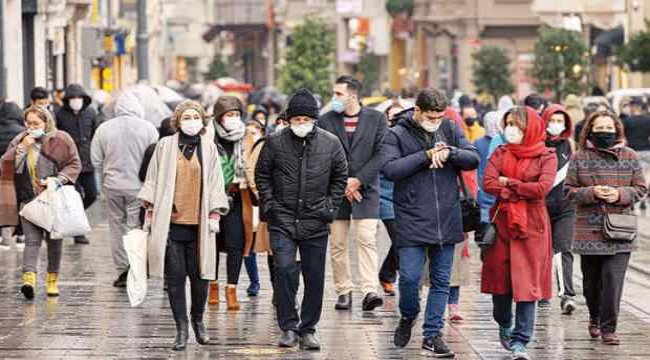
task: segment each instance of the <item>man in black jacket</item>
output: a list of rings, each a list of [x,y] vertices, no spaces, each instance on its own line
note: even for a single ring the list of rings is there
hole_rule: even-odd
[[[335,218],[346,187],[348,175],[344,150],[336,137],[314,126],[319,111],[316,99],[308,90],[300,89],[289,101],[287,112],[290,126],[268,137],[256,166],[255,178],[259,192],[261,212],[268,220],[270,239],[275,261],[274,271],[275,277],[274,289],[276,298],[278,323],[284,334],[279,342],[279,347],[295,347],[299,342],[303,350],[320,350],[320,345],[314,334],[322,311],[328,232],[329,225]],[[296,262],[297,248],[300,252],[302,272],[305,288],[300,317],[295,308],[295,298],[297,290],[295,279],[300,270]]]
[[[82,171],[76,183],[77,189],[83,198],[85,208],[90,207],[95,201],[98,195],[98,188],[95,178],[94,169],[91,160],[91,142],[98,125],[97,115],[94,109],[90,107],[92,100],[80,84],[70,84],[65,90],[65,95],[63,101],[63,105],[56,113],[57,128],[66,132],[73,138],[77,147],[82,163]],[[83,236],[75,237],[75,242],[85,244],[89,243],[87,237]]]
[[[356,229],[356,239],[359,264],[359,283],[363,296],[362,307],[364,311],[371,311],[383,304],[383,299],[376,294],[379,286],[378,275],[378,258],[376,237],[379,215],[379,163],[380,150],[387,127],[387,122],[384,114],[362,106],[359,99],[362,83],[350,76],[340,76],[334,86],[334,97],[331,111],[323,115],[319,121],[318,126],[337,136],[344,147],[350,170],[345,193],[346,198],[343,202],[336,219],[332,226],[331,247],[331,258],[335,287],[338,297],[335,309],[340,310],[350,310],[352,305],[352,292],[354,285],[352,279],[349,258],[349,232],[352,224]]]

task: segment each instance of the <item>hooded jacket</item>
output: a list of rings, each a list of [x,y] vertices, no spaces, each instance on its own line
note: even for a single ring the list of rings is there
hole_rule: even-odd
[[[562,113],[565,117],[565,130],[558,137],[553,137],[547,133],[546,146],[555,149],[558,162],[558,171],[551,191],[546,198],[549,209],[558,208],[564,209],[568,206],[572,206],[570,202],[565,196],[564,185],[565,180],[569,166],[569,162],[573,152],[573,146],[572,139],[574,124],[571,117],[562,105],[552,104],[546,108],[542,116],[545,128],[547,128],[553,114]]]
[[[92,99],[80,84],[69,84],[65,90],[65,96],[63,100],[63,105],[56,113],[56,118],[57,128],[66,132],[73,138],[78,150],[82,165],[82,173],[90,172],[94,171],[91,159],[91,142],[98,125],[98,120],[96,111],[90,106]],[[70,106],[70,99],[74,97],[83,97],[83,105],[81,110],[75,114]]]
[[[93,166],[101,176],[103,187],[111,192],[126,196],[135,196],[142,186],[139,176],[139,172],[145,152],[150,145],[156,143],[158,139],[158,132],[154,126],[144,118],[145,112],[137,98],[128,92],[120,96],[116,101],[115,113],[117,117],[111,119],[99,126],[92,141],[91,154]]]
[[[445,119],[439,129],[432,136],[428,144],[424,132],[414,119],[414,111],[404,111],[396,117],[397,125],[390,129],[385,138],[381,153],[381,170],[386,179],[394,181],[394,191],[393,195],[395,218],[397,227],[395,243],[398,248],[420,246],[456,244],[464,240],[459,184],[458,178],[461,170],[473,170],[477,168],[479,159],[476,149],[467,140],[460,129],[450,119]],[[442,141],[451,147],[449,158],[442,169],[430,169],[431,161],[425,152],[434,146],[437,141]]]
[[[20,133],[24,130],[23,121],[24,120],[22,111],[14,102],[0,101],[0,156],[2,156],[6,151],[11,141]]]

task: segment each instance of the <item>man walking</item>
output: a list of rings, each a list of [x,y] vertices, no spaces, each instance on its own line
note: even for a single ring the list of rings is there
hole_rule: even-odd
[[[377,295],[378,283],[378,258],[376,236],[379,214],[379,164],[380,150],[387,127],[385,115],[379,112],[362,106],[359,98],[362,87],[362,83],[350,76],[340,76],[334,86],[334,98],[332,102],[332,110],[321,117],[318,126],[337,136],[344,147],[349,164],[349,175],[344,200],[332,227],[331,243],[331,257],[335,286],[338,298],[335,308],[339,310],[350,310],[352,306],[352,291],[354,286],[350,269],[348,236],[352,224],[356,229],[357,252],[359,260],[360,284],[363,295],[362,307],[364,311],[371,311],[383,304],[383,299]]]
[[[116,287],[125,287],[129,266],[128,260],[123,244],[122,237],[131,230],[139,227],[140,222],[139,218],[141,203],[136,197],[142,185],[138,175],[147,148],[158,140],[158,132],[152,124],[144,119],[144,109],[136,97],[127,92],[117,99],[115,109],[116,117],[102,124],[97,130],[92,142],[91,155],[93,166],[101,176],[103,189],[106,197],[109,219],[109,236],[113,258],[118,274],[117,280],[112,284]]]
[[[63,99],[63,105],[56,113],[57,128],[66,132],[74,139],[82,164],[82,171],[77,180],[77,190],[82,194],[85,209],[89,208],[95,201],[98,195],[98,191],[91,159],[90,149],[93,136],[98,125],[96,111],[90,107],[92,101],[90,96],[86,92],[80,84],[70,84],[65,90],[65,95]],[[88,244],[89,242],[86,236],[79,236],[74,239],[76,244]]]
[[[275,261],[274,270],[275,275],[274,288],[277,305],[277,319],[283,334],[279,342],[279,347],[296,347],[299,342],[303,350],[320,350],[320,345],[314,334],[322,309],[329,224],[334,220],[345,190],[348,174],[344,150],[337,138],[325,131],[314,127],[319,111],[316,99],[308,90],[302,89],[296,92],[289,101],[287,111],[290,126],[268,137],[256,166],[255,178],[259,192],[260,208],[268,222],[271,245]],[[296,278],[300,272],[296,260],[297,248],[300,252],[302,273],[305,287],[300,317],[295,307],[295,298],[297,290]]]
[[[394,335],[394,342],[397,347],[405,347],[410,340],[412,328],[420,311],[419,290],[425,259],[430,259],[430,286],[425,313],[423,349],[438,357],[455,357],[442,338],[443,317],[448,299],[455,244],[463,241],[462,215],[458,197],[459,191],[458,178],[461,170],[472,170],[478,167],[479,159],[477,150],[466,139],[459,128],[450,119],[444,119],[444,112],[449,102],[442,92],[434,89],[421,92],[418,96],[414,110],[401,113],[386,137],[382,151],[382,173],[389,180],[394,181],[394,208],[397,226],[395,243],[399,254],[399,287],[400,293],[399,306],[402,317]]]

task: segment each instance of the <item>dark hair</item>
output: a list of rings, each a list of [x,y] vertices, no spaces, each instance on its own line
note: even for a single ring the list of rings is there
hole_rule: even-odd
[[[440,112],[444,111],[449,106],[449,102],[446,95],[442,91],[433,88],[429,88],[421,91],[418,95],[415,105],[423,112],[433,111]]]
[[[624,126],[618,116],[613,113],[609,111],[599,111],[591,114],[585,121],[581,132],[579,138],[579,144],[580,148],[584,149],[587,141],[592,131],[593,124],[598,118],[603,117],[608,117],[613,119],[616,132],[616,142],[620,142],[625,140],[625,135]]]
[[[527,106],[531,107],[537,111],[539,111],[540,107],[542,106],[546,106],[547,103],[546,100],[536,93],[533,93],[525,97],[524,101],[524,105]]]
[[[34,87],[30,92],[30,99],[33,101],[44,99],[48,99],[49,97],[49,93],[45,88],[41,87]]]
[[[645,104],[643,97],[637,96],[635,96],[630,99],[630,105],[642,106],[642,108]]]
[[[355,78],[349,75],[342,75],[337,79],[335,83],[338,84],[343,84],[347,85],[347,89],[358,95],[359,94],[361,93],[363,86],[361,82]]]

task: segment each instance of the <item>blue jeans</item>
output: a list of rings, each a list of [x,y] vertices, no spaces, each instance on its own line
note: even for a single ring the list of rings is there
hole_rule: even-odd
[[[457,305],[459,304],[460,292],[460,286],[455,286],[457,287],[450,287],[449,297],[448,302],[449,305]]]
[[[516,302],[516,311],[515,324],[511,338],[511,345],[518,343],[526,346],[530,341],[533,334],[535,323],[536,309],[535,302]],[[501,327],[512,328],[512,304],[513,302],[512,295],[493,295],[493,316],[495,320]]]
[[[425,337],[440,335],[444,324],[443,319],[449,294],[449,288],[454,252],[454,245],[419,247],[408,247],[399,249],[399,289],[400,293],[399,306],[402,317],[412,319],[416,319],[420,311],[419,292],[419,286],[427,254],[430,261],[430,285],[425,312],[424,333]]]

